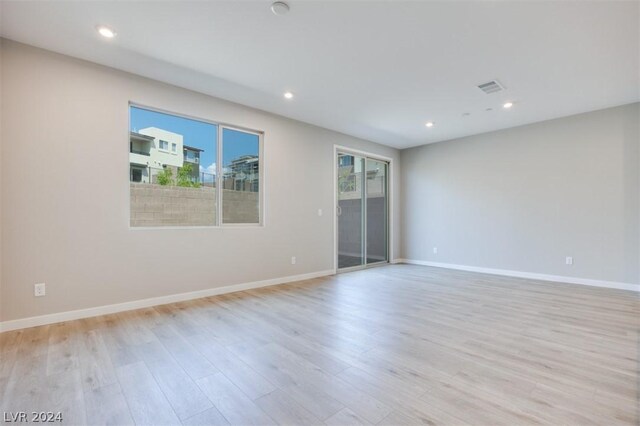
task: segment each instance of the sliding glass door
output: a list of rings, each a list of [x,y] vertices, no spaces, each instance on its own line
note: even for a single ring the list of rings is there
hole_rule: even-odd
[[[337,159],[337,261],[339,269],[363,267],[370,264],[388,261],[388,186],[387,182],[388,168],[388,163],[379,160],[339,151]]]

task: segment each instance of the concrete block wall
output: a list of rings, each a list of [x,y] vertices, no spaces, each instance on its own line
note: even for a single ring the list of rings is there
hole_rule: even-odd
[[[131,227],[150,226],[210,226],[215,225],[216,213],[216,194],[215,189],[207,187],[195,188],[189,188],[141,183],[130,183],[130,223]]]
[[[224,189],[222,195],[223,221],[226,223],[258,223],[259,219],[259,197],[257,192],[241,191],[230,190]]]
[[[189,188],[142,183],[130,183],[130,226],[136,227],[181,226],[216,226],[216,189],[209,187]],[[258,193],[228,190],[223,191],[223,216],[226,223],[257,223],[259,218],[259,202]]]
[[[341,214],[338,219],[339,233],[339,238],[338,249],[339,254],[349,256],[359,256],[362,249],[362,198],[351,198],[347,192],[348,199],[343,199],[339,200],[339,205],[341,209]],[[387,247],[387,230],[385,226],[387,212],[386,205],[386,197],[374,196],[367,198],[367,252],[369,258],[382,260],[386,257]]]

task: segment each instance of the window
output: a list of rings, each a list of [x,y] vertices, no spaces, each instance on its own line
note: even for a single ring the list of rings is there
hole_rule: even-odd
[[[131,182],[142,182],[142,169],[141,169],[137,167],[131,167],[130,171],[131,175],[130,180],[131,178]]]
[[[350,156],[344,155],[339,157],[339,167],[353,166],[353,156]]]
[[[222,193],[223,211],[223,222],[228,223],[259,223],[259,208],[260,204],[259,195],[260,165],[259,135],[228,128],[224,128],[222,133],[223,167],[223,189]]]
[[[237,129],[208,122],[131,106],[130,111],[130,133],[129,150],[130,172],[130,226],[135,227],[187,226],[215,226],[229,224],[261,224],[261,173],[262,145],[260,133]]]

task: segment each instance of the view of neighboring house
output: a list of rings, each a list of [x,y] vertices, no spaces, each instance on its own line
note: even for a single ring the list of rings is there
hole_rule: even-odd
[[[192,165],[191,177],[193,182],[199,182],[206,186],[212,186],[215,181],[215,175],[201,172],[201,154],[205,150],[183,144],[183,135],[154,127],[149,127],[136,131],[130,131],[130,181],[138,183],[156,183],[155,176],[164,169],[170,168],[176,177],[178,169],[186,165]],[[224,169],[223,188],[229,190],[259,192],[259,157],[255,155],[243,155],[231,161],[229,167]]]
[[[259,187],[259,160],[258,156],[252,155],[243,155],[232,161],[229,167],[229,170],[225,172],[224,179],[224,189],[230,189],[238,191],[246,191],[257,192]]]
[[[338,157],[338,186],[340,199],[353,199],[360,198],[364,195],[369,198],[378,197],[384,197],[386,190],[386,170],[374,169],[370,169],[366,170],[366,194],[363,194],[363,180],[361,177],[363,173],[363,165],[362,161],[357,161],[354,156],[348,155]]]
[[[204,150],[190,146],[184,145],[183,152],[183,161],[185,165],[192,165],[192,170],[191,175],[194,182],[200,181],[200,153],[205,151]]]
[[[153,182],[153,177],[164,168],[171,168],[175,175],[178,169],[183,166],[187,153],[183,145],[183,136],[169,131],[154,127],[148,127],[140,130],[136,132],[130,131],[130,181],[145,183]],[[198,151],[197,160],[193,162],[195,175],[194,176],[197,180],[198,176],[199,152],[203,151],[191,147],[189,152]]]
[[[130,182],[149,182],[149,165],[151,161],[151,147],[154,146],[154,138],[136,132],[130,131],[130,152],[129,156],[130,160]]]

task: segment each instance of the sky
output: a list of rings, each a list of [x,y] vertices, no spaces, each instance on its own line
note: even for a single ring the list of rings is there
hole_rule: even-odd
[[[155,127],[183,135],[183,144],[204,150],[200,155],[200,171],[213,174],[216,166],[217,134],[217,125],[195,120],[148,110],[131,106],[130,111],[130,131],[136,131],[149,127]],[[234,159],[242,155],[258,155],[259,139],[257,135],[242,132],[230,129],[223,129],[223,136],[224,141],[223,158],[225,167]]]

